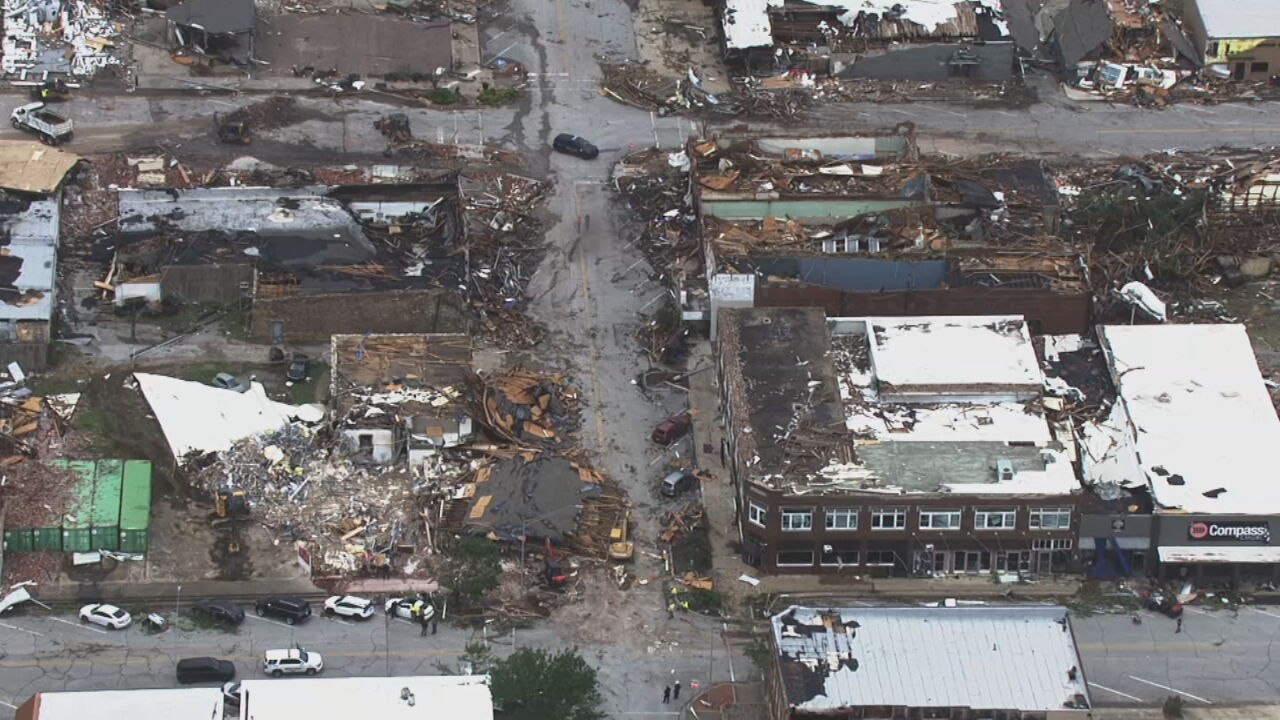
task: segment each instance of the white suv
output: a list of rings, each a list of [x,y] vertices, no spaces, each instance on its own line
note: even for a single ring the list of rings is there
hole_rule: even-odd
[[[298,648],[283,650],[272,650],[266,651],[263,664],[263,672],[274,677],[279,677],[285,674],[298,674],[315,675],[323,669],[323,661],[320,654]]]
[[[324,606],[326,614],[359,619],[369,619],[374,613],[374,606],[370,600],[355,596],[332,596],[326,599]]]

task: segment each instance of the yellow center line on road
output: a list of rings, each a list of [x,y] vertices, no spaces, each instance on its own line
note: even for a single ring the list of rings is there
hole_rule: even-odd
[[[0,660],[0,668],[55,667],[68,667],[77,662],[97,666],[114,667],[135,664],[146,664],[165,656],[158,654],[141,654],[135,650],[125,654],[102,654],[71,658],[63,657],[46,657],[27,659],[12,659]],[[378,650],[358,651],[324,651],[319,654],[324,658],[405,658],[454,657],[464,653],[464,649],[425,649],[419,650],[386,652]],[[220,658],[233,661],[250,662],[261,661],[262,654],[240,654],[238,655],[221,655]],[[200,651],[192,650],[193,654]]]
[[[1101,129],[1096,132],[1100,134],[1207,134],[1212,133],[1221,134],[1260,133],[1280,133],[1280,127],[1211,127],[1209,128],[1149,128]]]
[[[592,403],[595,419],[597,439],[597,449],[599,461],[602,466],[605,452],[604,437],[604,426],[601,407],[598,373],[598,353],[595,336],[591,331],[593,323],[593,318],[588,277],[588,268],[584,252],[580,249],[579,254],[582,277],[582,285],[584,296],[584,318],[586,322],[586,333],[590,349],[589,357],[592,382]]]

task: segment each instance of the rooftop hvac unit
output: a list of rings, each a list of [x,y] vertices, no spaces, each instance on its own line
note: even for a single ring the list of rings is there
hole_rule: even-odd
[[[1014,477],[1014,469],[1010,460],[1004,459],[996,459],[996,481],[1003,482],[1012,481]]]

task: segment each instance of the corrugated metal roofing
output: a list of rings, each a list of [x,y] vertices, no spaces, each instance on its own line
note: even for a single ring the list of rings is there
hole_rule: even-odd
[[[859,706],[896,706],[916,708],[959,707],[992,710],[1045,711],[1066,709],[1065,703],[1082,700],[1090,705],[1081,665],[1065,608],[1055,606],[1015,607],[988,606],[947,608],[887,607],[822,610],[795,606],[773,618],[774,637],[780,652],[783,681],[790,707],[813,711]]]
[[[1209,39],[1239,38],[1243,39],[1280,37],[1280,5],[1274,0],[1195,0]]]

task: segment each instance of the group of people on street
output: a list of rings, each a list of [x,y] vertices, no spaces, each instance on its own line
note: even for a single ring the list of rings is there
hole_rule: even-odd
[[[673,699],[678,700],[680,695],[681,687],[681,681],[677,679],[673,685],[669,685],[664,688],[663,697],[663,704],[669,704]]]

